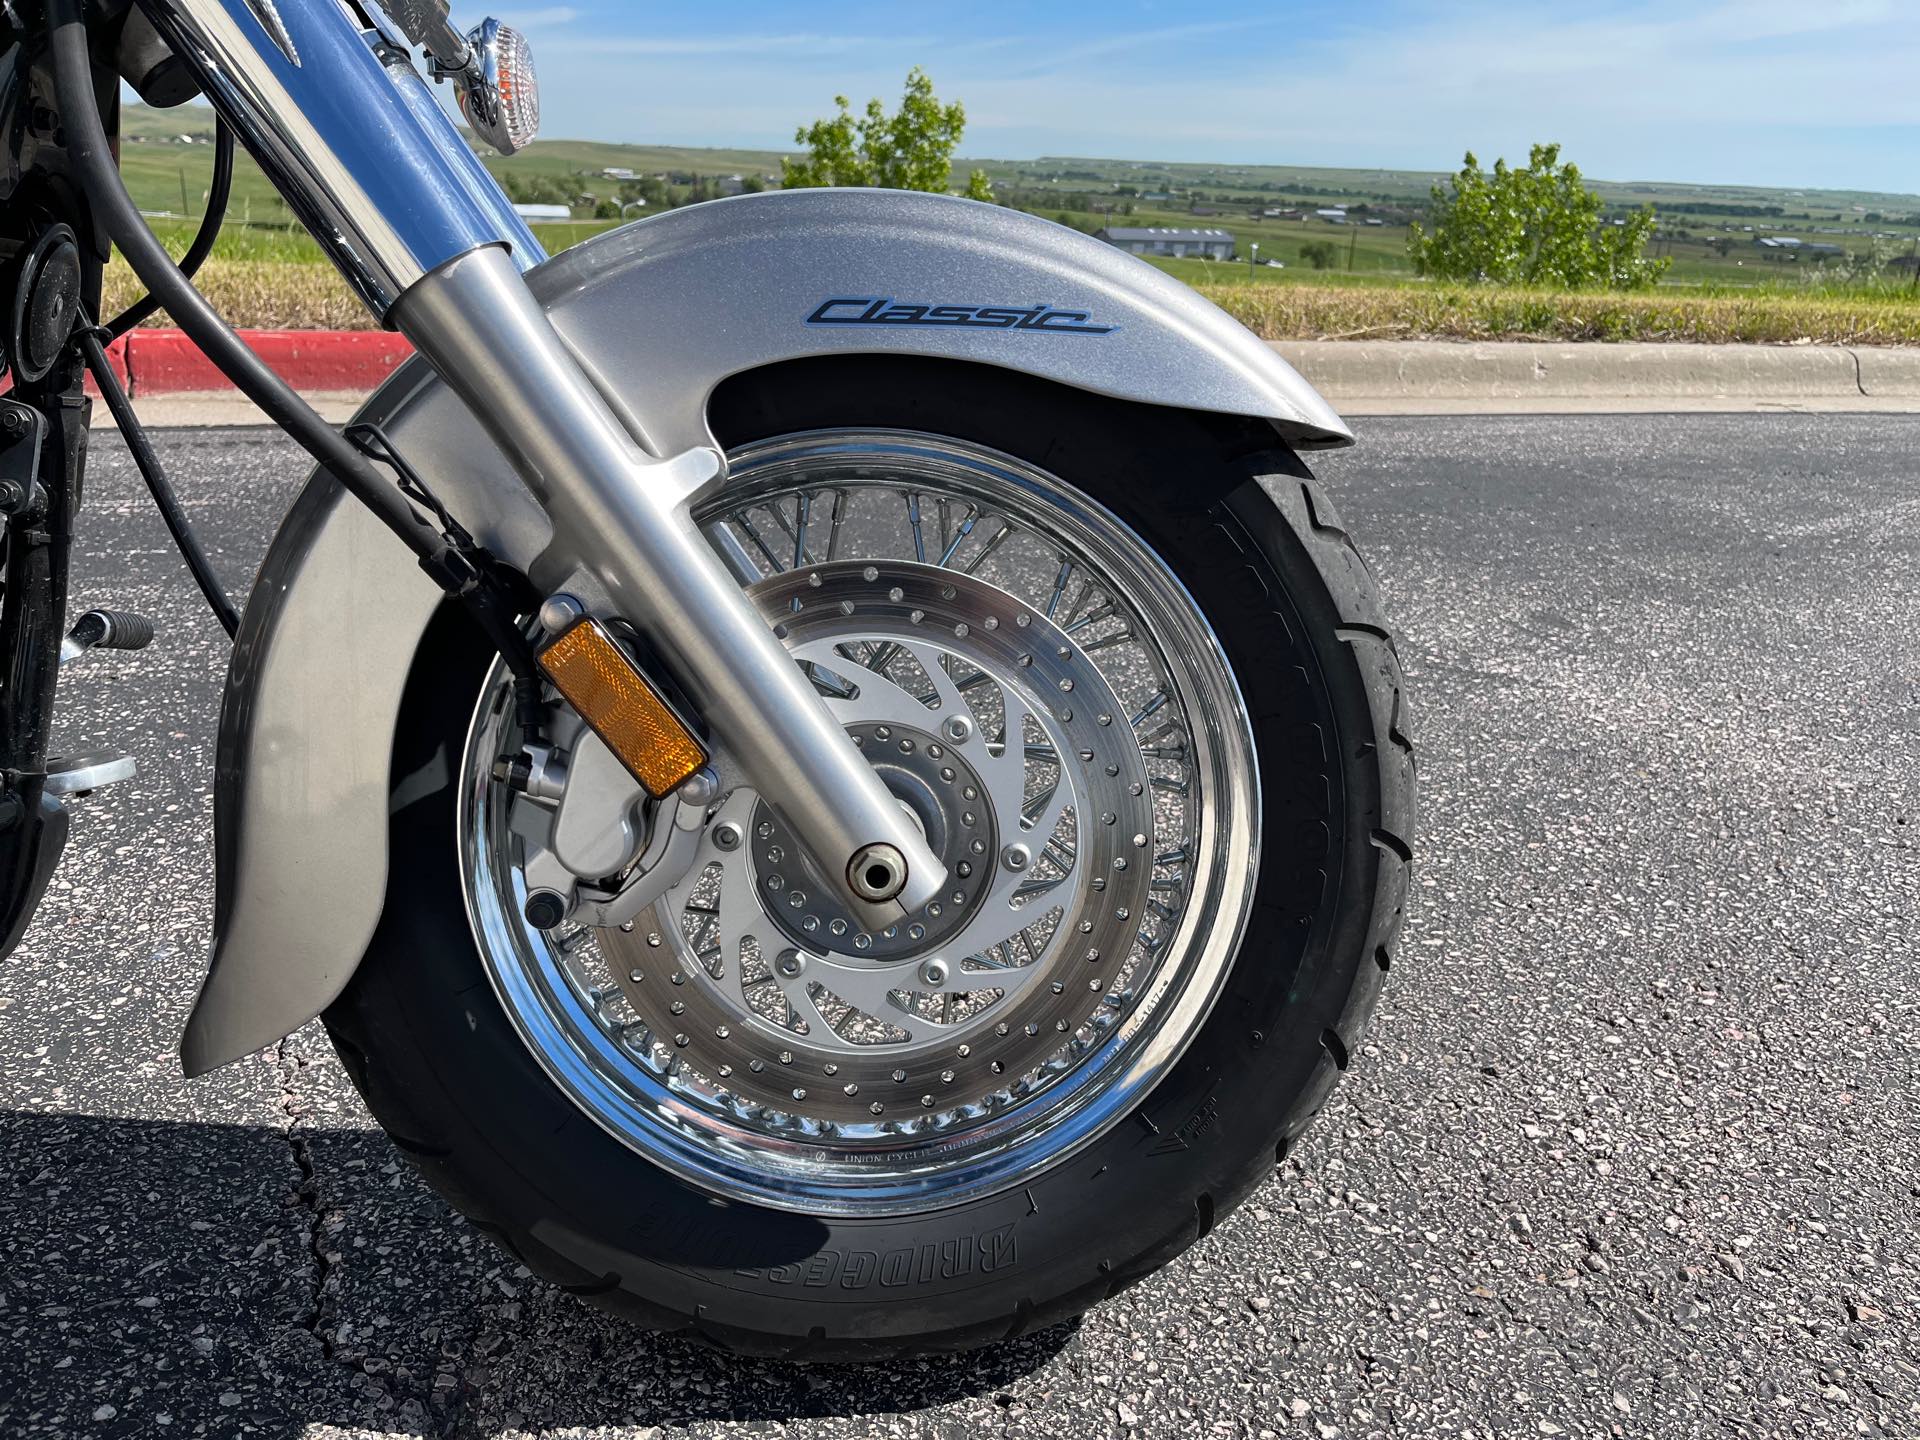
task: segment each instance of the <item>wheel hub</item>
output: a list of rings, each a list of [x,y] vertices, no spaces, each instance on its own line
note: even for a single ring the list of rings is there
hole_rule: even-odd
[[[948,437],[866,430],[809,432],[765,441],[731,455],[729,482],[693,515],[835,715],[948,861],[961,900],[851,943],[858,933],[752,790],[732,792],[696,832],[694,860],[657,902],[620,925],[542,930],[525,921],[528,845],[490,768],[516,726],[512,678],[497,666],[480,699],[463,763],[460,820],[463,878],[480,955],[500,1003],[551,1081],[620,1143],[721,1198],[814,1215],[896,1215],[958,1204],[1024,1182],[1125,1120],[1177,1060],[1218,995],[1241,937],[1258,862],[1258,778],[1244,705],[1209,625],[1166,563],[1099,502],[1028,463]],[[934,761],[955,756],[953,794],[973,786],[987,805],[967,821]],[[880,846],[864,858],[876,872],[899,858]]]
[[[880,963],[935,949],[961,930],[985,894],[995,855],[993,815],[977,774],[961,754],[932,733],[903,726],[868,723],[848,726],[849,737],[866,753],[877,773],[920,829],[949,874],[949,888],[919,912],[882,931],[870,931],[854,917],[808,855],[795,842],[776,811],[763,802],[755,810],[751,826],[754,879],[764,894],[768,916],[796,947],[850,948],[858,957]]]
[[[822,694],[948,866],[951,884],[938,900],[882,932],[865,929],[843,908],[771,808],[750,792],[735,792],[714,822],[744,826],[748,843],[727,850],[708,844],[649,932],[602,938],[636,1012],[691,1070],[764,1122],[853,1140],[980,1119],[1033,1093],[1109,1026],[1152,875],[1140,856],[1153,826],[1146,771],[1110,689],[1087,653],[1041,614],[985,583],[931,566],[897,563],[822,566],[763,582],[755,596]]]

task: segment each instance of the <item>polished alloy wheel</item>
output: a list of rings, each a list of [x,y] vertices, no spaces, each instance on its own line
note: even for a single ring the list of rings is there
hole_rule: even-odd
[[[1240,942],[1257,866],[1258,773],[1241,694],[1204,617],[1160,559],[1115,515],[1034,466],[949,439],[897,432],[821,432],[762,442],[732,456],[730,483],[695,518],[947,868],[950,884],[921,911],[878,931],[847,911],[758,794],[736,783],[709,819],[695,863],[654,907],[620,930],[528,927],[506,792],[488,776],[512,707],[498,672],[481,698],[467,746],[460,821],[466,899],[484,964],[511,1020],[547,1072],[597,1123],[641,1154],[724,1198],[825,1214],[906,1214],[1001,1189],[1068,1155],[1125,1117],[1176,1060],[1210,1008]]]

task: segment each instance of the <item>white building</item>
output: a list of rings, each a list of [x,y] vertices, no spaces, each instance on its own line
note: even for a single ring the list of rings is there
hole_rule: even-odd
[[[1235,249],[1235,238],[1232,232],[1222,229],[1182,229],[1151,227],[1112,227],[1099,231],[1095,237],[1135,255],[1152,255],[1170,258],[1205,258],[1219,260],[1232,259]]]

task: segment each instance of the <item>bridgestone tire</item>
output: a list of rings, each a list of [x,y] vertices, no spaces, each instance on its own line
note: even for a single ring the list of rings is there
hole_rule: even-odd
[[[340,1054],[374,1115],[440,1194],[543,1278],[643,1324],[747,1355],[839,1362],[971,1348],[1063,1322],[1171,1261],[1264,1181],[1323,1104],[1348,1061],[1391,965],[1408,888],[1415,780],[1400,666],[1373,579],[1324,493],[1266,426],[1120,404],[995,370],[861,358],[800,363],[729,384],[713,401],[714,429],[726,445],[831,426],[891,427],[958,437],[1024,458],[1098,498],[1151,542],[1189,589],[1221,640],[1254,720],[1264,802],[1256,908],[1222,997],[1182,1059],[1139,1109],[1084,1150],[1012,1189],[952,1208],[893,1218],[818,1218],[715,1201],[611,1138],[550,1083],[496,1001],[471,935],[455,861],[455,774],[488,657],[454,613],[435,626],[406,699],[393,771],[411,796],[392,816],[391,874],[384,918],[352,985],[324,1018]]]

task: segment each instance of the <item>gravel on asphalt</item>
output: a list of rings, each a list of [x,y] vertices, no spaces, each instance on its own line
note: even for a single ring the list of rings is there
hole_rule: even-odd
[[[153,615],[163,636],[149,652],[89,657],[63,685],[60,736],[71,748],[131,748],[140,776],[80,804],[69,855],[37,924],[0,979],[0,1434],[10,1436],[973,1436],[1467,1437],[1920,1435],[1920,860],[1920,417],[1593,417],[1366,420],[1356,449],[1316,463],[1382,580],[1404,639],[1424,767],[1417,906],[1378,1017],[1335,1100],[1281,1173],[1184,1257],[1084,1321],[969,1357],[818,1371],[730,1360],[631,1330],[531,1278],[430,1194],[367,1118],[317,1028],[197,1083],[181,1080],[172,1049],[199,979],[213,912],[210,774],[225,651],[115,439],[97,441],[75,598]],[[161,447],[229,580],[249,575],[307,467],[287,442],[264,432],[169,432]]]

